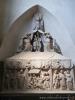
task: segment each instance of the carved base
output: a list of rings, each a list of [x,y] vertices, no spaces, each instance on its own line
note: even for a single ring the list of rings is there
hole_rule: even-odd
[[[70,60],[66,59],[66,61],[63,56],[58,54],[54,52],[44,52],[42,53],[38,52],[34,53],[30,52],[25,52],[24,54],[24,52],[17,55],[16,55],[6,60],[4,68],[4,69],[3,86],[3,88],[2,86],[3,91],[28,91],[32,90],[33,92],[33,90],[40,91],[61,91],[59,90],[66,91],[64,90],[68,91],[72,91],[74,90],[73,85],[74,87],[74,78],[73,69],[71,69],[70,64]],[[56,59],[57,58],[59,57],[59,59]],[[54,58],[55,57],[55,60]]]

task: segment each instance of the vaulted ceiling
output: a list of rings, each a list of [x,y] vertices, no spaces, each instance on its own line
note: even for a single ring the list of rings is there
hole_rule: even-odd
[[[1,28],[4,30],[0,30],[2,34],[0,36],[4,36],[2,37],[3,39],[2,44],[0,50],[0,58],[1,60],[7,58],[5,57],[13,56],[11,55],[15,54],[16,48],[18,44],[19,37],[21,33],[30,32],[32,30],[33,26],[33,14],[36,14],[36,12],[41,12],[43,15],[44,20],[45,24],[45,30],[51,34],[57,41],[61,48],[63,55],[64,55],[71,58],[74,63],[75,63],[75,22],[74,24],[75,18],[75,10],[74,12],[75,4],[75,0],[42,0],[12,0],[14,1],[7,0],[7,2],[3,3],[2,4],[2,0],[0,0],[1,3],[0,4],[5,5],[1,7],[0,15],[3,15],[3,17],[1,17],[3,21],[3,23],[0,21]],[[4,13],[2,13],[2,10],[6,12]],[[29,27],[29,28],[27,31],[26,29]],[[5,6],[5,10],[4,8]]]

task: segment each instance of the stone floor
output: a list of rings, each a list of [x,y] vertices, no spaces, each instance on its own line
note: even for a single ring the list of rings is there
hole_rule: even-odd
[[[34,94],[40,94],[38,93],[43,94],[43,93],[48,94],[74,94],[75,92],[75,91],[69,91],[63,90],[65,91],[57,90],[53,91],[45,90],[26,90],[20,91],[16,90],[18,91],[4,91],[0,92],[0,94],[5,94],[3,93],[7,94],[11,93],[10,94],[16,93],[17,95],[18,93],[23,94],[21,93],[26,94],[30,93],[29,94],[31,93]]]

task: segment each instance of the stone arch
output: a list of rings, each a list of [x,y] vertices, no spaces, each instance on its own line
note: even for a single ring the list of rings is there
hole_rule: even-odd
[[[3,42],[3,43],[2,47],[0,51],[1,55],[1,58],[0,59],[5,59],[7,57],[14,55],[16,52],[16,50],[18,42],[19,36],[21,32],[22,27],[26,25],[27,25],[28,21],[32,21],[33,15],[37,12],[39,11],[40,12],[44,15],[43,16],[45,23],[45,28],[47,32],[50,32],[53,37],[56,38],[56,39],[58,43],[61,47],[63,53],[66,55],[66,52],[68,56],[69,53],[67,53],[67,47],[69,48],[68,40],[69,42],[70,40],[70,45],[74,48],[72,48],[74,52],[75,48],[73,47],[73,43],[69,35],[67,30],[63,25],[56,17],[57,16],[55,16],[51,13],[44,7],[43,7],[40,5],[35,5],[31,7],[27,10],[27,11],[17,18],[13,24],[11,26],[8,32],[8,33],[5,38]],[[68,39],[66,40],[64,35],[62,34],[65,33]],[[70,54],[73,55],[73,54],[74,53]],[[62,31],[63,29],[63,33]]]

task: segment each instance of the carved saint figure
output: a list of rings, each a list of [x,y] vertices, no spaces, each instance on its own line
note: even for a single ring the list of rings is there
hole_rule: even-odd
[[[68,90],[72,90],[73,88],[73,78],[70,72],[70,70],[65,71],[67,72],[66,75],[67,88]]]
[[[48,72],[47,72],[45,73],[44,74],[44,81],[43,79],[44,83],[44,87],[45,89],[49,89],[50,87],[50,77]]]
[[[38,33],[34,34],[33,39],[33,51],[43,51],[41,50],[42,46],[42,40],[40,35],[39,34],[41,33],[37,32]]]
[[[44,51],[50,51],[50,49],[54,48],[52,46],[53,44],[49,34],[46,34],[44,37]]]
[[[56,88],[54,89],[59,88],[59,75],[57,70],[55,70],[53,76],[53,87]]]
[[[45,31],[44,27],[44,23],[42,15],[38,13],[35,17],[35,25],[36,23],[34,30],[40,30]]]
[[[64,73],[64,71],[65,70],[61,69],[59,74],[60,84],[60,88],[61,90],[65,90],[66,88],[66,77]]]
[[[25,80],[24,70],[22,69],[21,68],[18,72],[17,79],[17,88],[20,89],[24,88],[24,84]]]
[[[23,40],[23,45],[22,43],[23,47],[22,45],[22,50],[27,51],[31,51],[31,47],[32,48],[30,39],[26,37],[24,37]]]
[[[33,47],[34,52],[35,51],[39,51],[37,50],[41,47],[40,46],[38,39],[36,35],[34,35]]]

